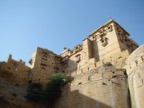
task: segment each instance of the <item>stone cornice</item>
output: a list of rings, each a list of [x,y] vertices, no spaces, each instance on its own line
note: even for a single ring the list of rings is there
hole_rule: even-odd
[[[110,20],[98,28],[92,32],[90,33],[88,37],[92,36],[94,34],[100,30],[101,29],[107,26],[112,23],[113,23],[119,26],[129,35],[130,35],[127,31],[122,28],[117,22],[112,19],[110,19]]]

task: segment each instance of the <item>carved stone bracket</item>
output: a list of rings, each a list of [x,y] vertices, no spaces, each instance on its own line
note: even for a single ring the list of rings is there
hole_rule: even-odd
[[[101,28],[99,31],[99,35],[101,36],[105,36],[106,34],[105,30],[103,29],[105,28]]]
[[[109,25],[107,28],[108,32],[110,32],[114,29],[112,29],[112,25]]]
[[[128,47],[133,45],[132,44],[132,43],[130,39],[127,39],[126,44]]]
[[[127,37],[121,34],[120,35],[120,41],[122,42],[126,42],[128,40]]]
[[[120,37],[120,41],[123,42],[124,42],[124,39],[122,35]]]
[[[108,38],[107,38],[103,36],[102,36],[100,40],[102,44],[103,48],[104,47],[108,44]]]

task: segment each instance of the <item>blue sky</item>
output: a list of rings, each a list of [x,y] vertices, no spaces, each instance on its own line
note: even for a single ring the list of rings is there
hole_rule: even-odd
[[[109,17],[111,17],[130,33],[132,39],[133,39],[140,45],[144,43],[144,0],[0,0],[0,61],[6,61],[8,54],[12,54],[14,59],[19,60],[17,59],[22,59],[27,62],[28,62],[33,52],[38,47],[46,48],[58,54],[62,51],[65,46],[71,49],[76,45],[82,42],[82,40],[90,34],[94,30],[109,20]]]

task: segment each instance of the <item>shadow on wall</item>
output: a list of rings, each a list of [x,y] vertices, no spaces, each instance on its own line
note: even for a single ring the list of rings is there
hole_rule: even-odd
[[[68,57],[65,57],[62,59],[62,61],[61,61],[61,67],[63,68],[61,70],[62,70],[62,72],[64,72],[64,73],[70,73],[74,71],[77,70],[77,65],[79,65],[77,64],[79,61],[77,62],[75,57],[75,61],[74,60],[71,60],[71,58]],[[72,59],[73,59],[73,58]]]
[[[71,90],[67,87],[63,90],[63,94],[56,104],[55,107],[56,108],[113,108],[105,104],[100,102],[97,100],[91,98],[80,93],[79,90],[69,91]]]

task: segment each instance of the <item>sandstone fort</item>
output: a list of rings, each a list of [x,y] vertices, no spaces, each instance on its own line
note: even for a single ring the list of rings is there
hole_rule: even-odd
[[[39,103],[35,103],[35,105],[27,101],[23,98],[26,92],[26,88],[29,81],[42,83],[44,86],[47,82],[47,78],[52,74],[58,72],[69,74],[75,78],[70,85],[65,87],[64,88],[62,95],[55,105],[55,108],[144,108],[144,49],[144,45],[140,46],[133,40],[130,38],[129,33],[116,22],[112,18],[110,20],[89,34],[81,43],[77,45],[72,49],[64,48],[60,55],[58,55],[47,49],[42,48],[38,47],[33,53],[29,61],[30,66],[26,66],[24,60],[14,60],[10,54],[5,62],[0,62],[0,108],[46,108],[44,104]]]

